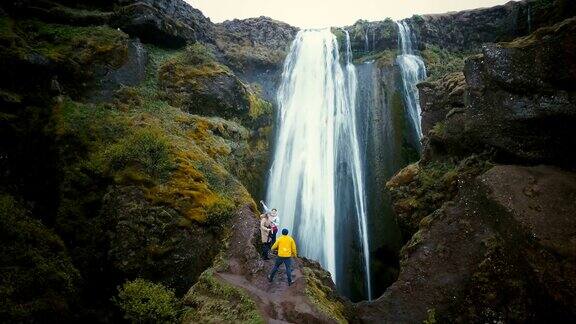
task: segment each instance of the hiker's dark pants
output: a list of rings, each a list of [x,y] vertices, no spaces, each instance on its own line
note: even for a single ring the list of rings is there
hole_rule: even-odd
[[[288,282],[290,283],[292,282],[291,273],[291,258],[289,257],[277,257],[273,268],[270,275],[270,278],[273,279],[281,264],[284,263],[287,275]]]
[[[271,243],[269,242],[267,243],[262,243],[262,256],[264,259],[268,259],[269,257],[269,252],[271,247]]]

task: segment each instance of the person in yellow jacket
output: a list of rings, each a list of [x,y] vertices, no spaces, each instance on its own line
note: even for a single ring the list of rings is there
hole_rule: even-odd
[[[292,285],[291,270],[292,257],[297,257],[297,251],[295,242],[293,238],[288,235],[288,230],[283,228],[282,232],[282,236],[276,240],[271,249],[274,250],[278,249],[278,256],[276,259],[275,264],[268,278],[269,282],[272,282],[275,275],[279,268],[282,263],[284,263],[287,275],[288,285]]]

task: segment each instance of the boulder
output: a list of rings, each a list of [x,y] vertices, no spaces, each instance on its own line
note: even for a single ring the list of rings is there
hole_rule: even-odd
[[[462,184],[457,198],[421,221],[419,231],[403,249],[399,279],[376,301],[359,303],[358,308],[360,320],[367,323],[376,322],[409,323],[435,320],[441,322],[528,322],[551,321],[569,322],[575,320],[576,250],[575,238],[576,234],[576,174],[548,166],[529,167],[511,166],[496,166],[475,180]]]
[[[569,167],[576,165],[576,140],[573,135],[571,129],[576,120],[576,53],[575,46],[576,18],[571,18],[553,26],[540,29],[531,35],[508,43],[484,45],[483,54],[469,58],[464,71],[466,78],[466,109],[453,109],[442,123],[429,137],[431,150],[450,154],[456,156],[466,156],[469,152],[494,151],[496,160],[505,163],[546,163]],[[442,100],[433,100],[430,104],[425,94],[425,109],[442,105]],[[425,149],[424,156],[432,155],[429,150]]]
[[[427,134],[437,123],[444,120],[449,112],[455,109],[459,109],[464,107],[464,95],[466,83],[463,73],[459,72],[455,72],[446,75],[438,80],[431,82],[423,82],[418,84],[420,103],[422,112],[421,117],[422,128],[423,134]]]
[[[214,258],[220,249],[220,240],[223,234],[204,226],[200,226],[187,220],[177,211],[169,207],[154,205],[147,200],[141,188],[130,186],[116,186],[109,189],[102,202],[101,221],[110,225],[107,235],[110,245],[108,256],[115,270],[120,271],[124,277],[133,278],[137,277],[154,279],[173,289],[179,294],[185,293],[203,271],[211,265]]]
[[[182,107],[186,112],[207,116],[220,116],[226,118],[237,117],[244,118],[248,116],[250,105],[247,88],[228,68],[213,61],[196,64],[192,61],[180,60],[173,60],[164,65],[159,71],[160,87],[166,94],[166,98],[172,105]]]
[[[131,39],[128,43],[127,56],[126,60],[119,68],[112,68],[104,66],[97,67],[95,72],[93,85],[91,90],[85,95],[90,101],[111,101],[116,90],[123,86],[136,86],[146,78],[146,69],[148,58],[148,54],[146,49],[138,39]]]

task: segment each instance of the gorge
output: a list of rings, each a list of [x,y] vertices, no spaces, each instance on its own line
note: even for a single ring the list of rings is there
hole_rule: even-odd
[[[574,323],[576,317],[576,141],[572,130],[576,117],[576,2],[568,0],[522,0],[495,7],[431,15],[417,15],[401,20],[359,21],[349,26],[305,30],[265,17],[213,23],[198,10],[181,0],[19,0],[0,4],[0,241],[0,321],[8,323],[61,322],[308,323],[477,323]],[[287,287],[283,268],[271,284],[266,277],[274,262],[260,259],[259,199],[279,210],[281,227],[288,228],[298,244],[300,257],[294,259],[294,285]]]

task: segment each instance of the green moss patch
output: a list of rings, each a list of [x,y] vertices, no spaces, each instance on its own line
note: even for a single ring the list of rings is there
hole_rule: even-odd
[[[346,308],[336,295],[333,288],[326,286],[324,282],[331,279],[329,273],[308,267],[303,267],[303,272],[306,282],[306,293],[311,302],[323,313],[333,320],[338,323],[347,323],[346,315]]]
[[[470,53],[451,51],[441,48],[435,45],[426,44],[426,48],[421,53],[426,65],[428,78],[428,81],[432,81],[440,79],[443,76],[450,73],[463,71],[465,60],[468,56],[474,55],[476,53]]]
[[[394,50],[386,50],[363,56],[354,60],[354,64],[359,64],[370,61],[374,60],[379,68],[387,66],[392,66],[394,63],[398,53]]]
[[[264,323],[264,319],[261,316],[254,301],[243,291],[222,281],[215,276],[212,269],[207,269],[200,277],[198,281],[184,298],[184,303],[187,307],[183,322],[190,323]]]
[[[180,308],[181,306],[173,291],[161,285],[142,279],[136,279],[126,283],[118,289],[118,296],[112,299],[122,311],[125,319],[133,323],[174,323],[178,321],[181,312]]]
[[[411,176],[408,181],[397,181],[394,178],[386,184],[391,193],[393,200],[393,207],[400,220],[399,222],[404,233],[407,238],[411,237],[418,229],[419,225],[424,218],[438,209],[446,202],[454,198],[458,189],[458,181],[479,175],[489,169],[493,164],[484,156],[480,156],[474,155],[459,161],[434,161],[424,164],[420,164],[416,174]],[[403,174],[402,170],[399,175]]]
[[[127,56],[127,45],[128,35],[118,30],[106,26],[82,27],[54,24],[48,24],[33,20],[19,22],[17,26],[20,31],[21,36],[32,50],[56,62],[68,61],[73,61],[79,64],[84,64],[88,65],[93,63],[106,64],[115,67],[120,66],[125,60]]]

